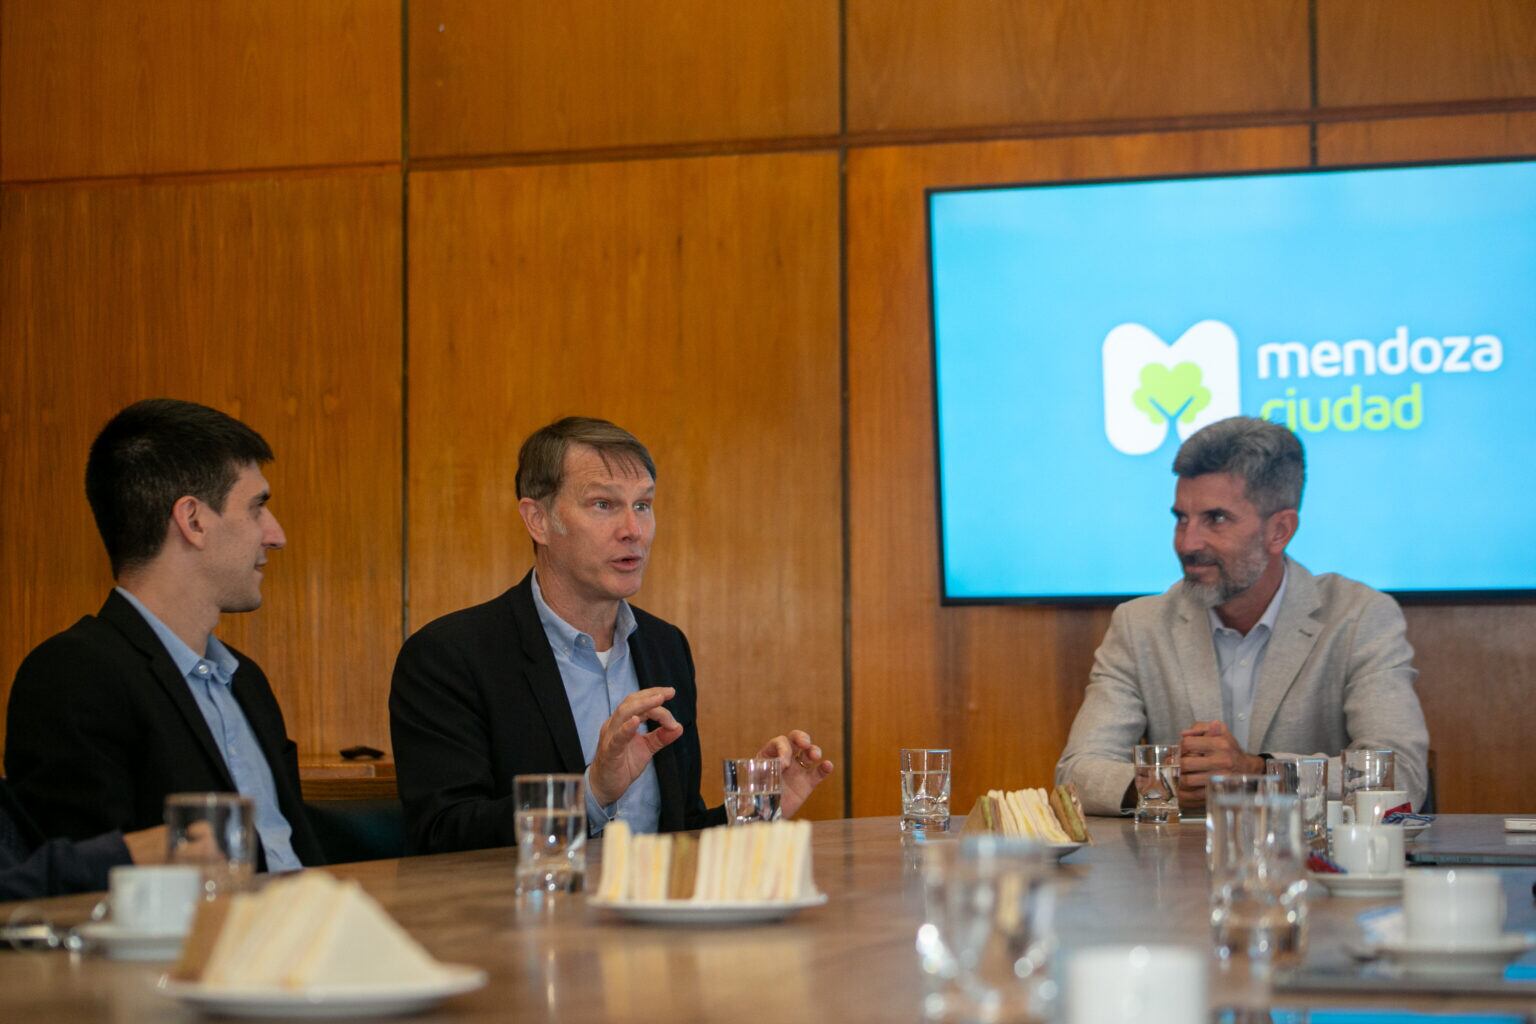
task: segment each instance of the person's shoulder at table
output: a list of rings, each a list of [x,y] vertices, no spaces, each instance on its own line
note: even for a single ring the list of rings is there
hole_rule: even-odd
[[[1327,624],[1343,623],[1362,618],[1378,620],[1385,625],[1402,618],[1399,606],[1392,597],[1363,583],[1334,572],[1313,573],[1294,559],[1288,559],[1289,576],[1282,604],[1284,610],[1305,604],[1304,613]],[[1176,582],[1164,592],[1130,599],[1116,608],[1114,616],[1139,630],[1205,613],[1205,609],[1186,595],[1181,582]]]
[[[506,656],[517,649],[542,656],[549,646],[533,600],[530,572],[517,584],[491,600],[447,613],[429,622],[407,639],[400,653],[400,664],[407,664],[424,657],[452,652],[458,656],[472,658]],[[636,621],[638,642],[648,646],[666,659],[692,660],[686,638],[678,627],[631,604]]]

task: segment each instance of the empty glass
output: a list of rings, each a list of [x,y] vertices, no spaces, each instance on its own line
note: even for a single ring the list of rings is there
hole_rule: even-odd
[[[1299,798],[1291,794],[1262,793],[1224,793],[1213,798],[1215,826],[1211,878],[1211,919],[1217,956],[1223,960],[1246,956],[1258,970],[1299,962],[1305,951],[1307,920],[1306,846],[1303,841]]]
[[[991,835],[924,843],[923,876],[926,914],[917,936],[917,949],[927,988],[923,1010],[929,1020],[995,1021],[1036,1020],[1048,1016],[1056,990],[1049,978],[1056,941],[1054,922],[1054,858],[1046,848],[1032,841]]]
[[[952,764],[952,752],[948,749],[904,748],[900,752],[902,811],[900,831],[920,833],[947,831],[949,825]]]
[[[1310,846],[1318,846],[1326,842],[1326,816],[1328,759],[1324,757],[1277,758],[1268,762],[1267,773],[1278,780],[1280,792],[1296,794],[1300,801],[1304,841]]]
[[[1135,784],[1137,795],[1135,821],[1139,824],[1178,824],[1180,820],[1178,797],[1180,747],[1176,744],[1142,744],[1134,747]]]
[[[1348,749],[1342,755],[1343,776],[1342,781],[1342,797],[1345,805],[1354,806],[1353,794],[1360,790],[1395,790],[1395,753],[1389,749]]]
[[[587,831],[584,779],[579,774],[551,774],[547,775],[516,775],[513,780],[515,838],[518,849],[516,885],[518,893],[547,893],[580,891],[584,881]]]
[[[781,818],[782,784],[781,762],[776,758],[747,758],[743,759],[725,759],[724,764],[724,784],[725,806],[728,824],[736,825],[760,821],[773,821]]]

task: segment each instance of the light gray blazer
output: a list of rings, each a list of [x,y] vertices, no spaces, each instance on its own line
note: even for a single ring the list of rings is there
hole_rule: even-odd
[[[1255,688],[1248,752],[1337,755],[1349,747],[1385,747],[1395,750],[1396,786],[1408,790],[1415,809],[1423,803],[1427,784],[1428,731],[1413,684],[1416,677],[1402,613],[1391,597],[1336,574],[1313,575],[1289,559],[1288,584]],[[1096,656],[1085,696],[1056,769],[1057,782],[1073,781],[1089,814],[1116,814],[1133,779],[1131,748],[1138,742],[1178,743],[1181,731],[1195,722],[1220,719],[1223,699],[1208,612],[1176,585],[1166,592],[1120,604]]]

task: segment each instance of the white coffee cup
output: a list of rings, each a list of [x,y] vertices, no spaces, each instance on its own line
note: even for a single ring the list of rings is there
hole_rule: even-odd
[[[109,901],[112,923],[126,932],[149,935],[183,935],[189,928],[192,915],[203,892],[202,872],[194,866],[166,865],[162,866],[117,866],[109,871]]]
[[[1403,903],[1409,944],[1430,948],[1482,947],[1498,940],[1503,933],[1506,904],[1501,878],[1495,871],[1458,868],[1417,868],[1405,873]]]
[[[1393,876],[1402,872],[1405,861],[1403,827],[1396,825],[1345,824],[1335,829],[1332,836],[1332,859],[1349,874],[1359,876]]]
[[[1344,821],[1347,823],[1352,821],[1365,824],[1378,824],[1385,812],[1409,802],[1408,792],[1401,790],[1359,790],[1353,794],[1354,803],[1353,807],[1344,807]]]
[[[1190,948],[1148,944],[1088,947],[1077,952],[1067,962],[1064,999],[1066,1024],[1204,1024],[1208,1021],[1207,952]]]
[[[1341,800],[1328,800],[1326,804],[1325,819],[1327,829],[1332,830],[1342,825],[1344,820],[1343,813],[1344,806]]]

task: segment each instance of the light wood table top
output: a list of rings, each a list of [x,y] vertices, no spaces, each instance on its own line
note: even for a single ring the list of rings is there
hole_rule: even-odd
[[[491,974],[487,988],[451,1001],[426,1021],[710,1021],[745,1019],[783,1021],[918,1020],[924,991],[913,942],[923,916],[918,847],[902,840],[893,817],[814,823],[814,867],[817,885],[830,901],[779,924],[721,928],[656,927],[618,922],[571,896],[544,910],[520,902],[512,886],[515,851],[508,849],[337,866],[334,874],[358,879],[442,961],[479,965]],[[1058,923],[1063,953],[1092,942],[1171,942],[1210,947],[1203,828],[1191,825],[1149,830],[1115,819],[1091,819],[1095,842],[1061,865]],[[109,962],[92,955],[0,953],[0,1020],[177,1021],[194,1017],[151,990],[163,966]],[[1212,1006],[1397,1006],[1421,1009],[1528,1009],[1518,999],[1271,993],[1245,971],[1213,971]],[[1354,915],[1388,901],[1319,897],[1312,902],[1311,948],[1316,953],[1335,951],[1355,934]],[[1504,871],[1511,928],[1536,928],[1529,868]],[[72,897],[41,903],[59,922],[83,918],[94,897]],[[1434,829],[1485,828],[1487,817],[1441,816]]]

